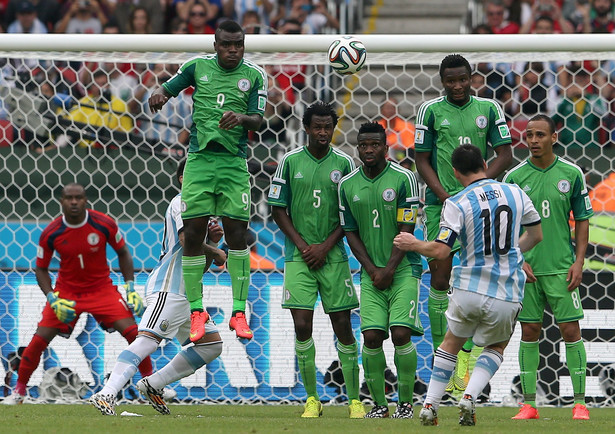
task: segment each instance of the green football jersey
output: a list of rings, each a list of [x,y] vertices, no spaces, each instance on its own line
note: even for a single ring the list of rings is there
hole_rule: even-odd
[[[539,275],[566,273],[575,260],[575,254],[571,239],[571,230],[569,224],[569,218],[571,210],[575,220],[587,220],[593,215],[593,211],[582,171],[579,167],[564,159],[557,157],[553,163],[546,169],[539,168],[532,164],[529,159],[510,170],[504,178],[504,182],[514,183],[523,189],[531,199],[541,218],[543,240],[532,249],[524,254],[525,258],[532,267],[534,274]]]
[[[460,107],[449,102],[445,95],[423,103],[419,109],[416,121],[415,152],[431,152],[431,164],[445,190],[452,196],[464,188],[454,175],[451,159],[453,151],[462,144],[471,144],[481,149],[484,158],[487,159],[487,146],[495,147],[511,143],[511,137],[502,108],[498,103],[491,99],[470,96],[470,102]],[[425,196],[425,201],[427,205],[441,204],[438,198],[428,187]]]
[[[342,178],[356,168],[351,157],[341,151],[331,148],[325,157],[319,160],[312,155],[306,147],[301,147],[285,154],[273,178],[268,195],[268,204],[286,208],[296,230],[308,244],[315,244],[322,243],[340,224],[338,208],[338,184]],[[347,260],[347,255],[341,239],[336,247],[329,252],[327,258],[327,262],[339,262]],[[285,243],[285,261],[302,261],[301,253],[288,237]]]
[[[189,152],[195,152],[203,149],[212,141],[220,144],[233,155],[247,157],[247,131],[243,126],[238,126],[230,130],[223,130],[218,127],[219,122],[224,112],[229,111],[248,115],[259,114],[263,116],[266,104],[268,80],[265,71],[259,66],[250,61],[245,59],[235,68],[231,70],[227,70],[219,66],[216,55],[207,55],[190,59],[181,66],[177,73],[162,85],[171,95],[176,96],[183,90],[191,86],[194,86],[192,123],[190,138]]]
[[[340,216],[342,226],[345,231],[356,231],[364,244],[373,263],[380,268],[386,266],[392,252],[393,240],[399,232],[398,223],[415,225],[419,208],[418,185],[414,174],[395,163],[389,162],[383,172],[373,179],[368,178],[361,167],[342,179],[339,186]],[[420,255],[409,251],[398,267],[414,266],[416,270],[415,276],[419,278],[422,270]]]

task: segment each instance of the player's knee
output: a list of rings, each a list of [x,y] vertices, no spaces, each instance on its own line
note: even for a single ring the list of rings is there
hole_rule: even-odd
[[[222,352],[223,346],[221,342],[205,345],[197,345],[190,347],[187,351],[192,349],[196,354],[200,360],[198,363],[202,366],[209,363],[219,357]]]
[[[580,327],[578,321],[574,321],[576,322],[562,323],[560,325],[560,330],[562,338],[565,342],[575,342],[580,340],[581,336]]]
[[[541,331],[541,323],[521,323],[522,331],[522,335],[521,339],[525,342],[534,342],[539,340]]]

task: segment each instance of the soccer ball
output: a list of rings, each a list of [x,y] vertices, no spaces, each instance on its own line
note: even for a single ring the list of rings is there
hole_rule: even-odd
[[[330,66],[340,74],[353,74],[361,70],[365,63],[367,56],[367,52],[362,42],[352,36],[344,36],[332,42],[328,50],[328,58]]]

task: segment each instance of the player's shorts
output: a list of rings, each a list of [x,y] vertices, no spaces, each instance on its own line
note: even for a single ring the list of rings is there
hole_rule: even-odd
[[[519,316],[519,321],[529,323],[542,323],[546,302],[550,306],[557,323],[563,323],[577,321],[584,317],[581,301],[578,288],[570,292],[567,290],[568,283],[566,280],[567,274],[556,274],[554,275],[542,275],[536,276],[537,281],[533,283],[526,283],[524,294],[523,308]]]
[[[250,177],[247,167],[247,159],[224,152],[212,152],[205,150],[188,153],[184,174],[181,194],[182,206],[182,218],[187,219],[208,216],[221,216],[248,222],[250,214]]]
[[[47,302],[42,313],[42,318],[38,326],[58,329],[60,335],[66,337],[70,336],[81,313],[90,313],[103,328],[109,331],[113,331],[113,325],[116,321],[128,318],[133,318],[132,312],[115,285],[105,285],[92,291],[74,292],[56,286],[55,290],[59,291],[59,297],[75,301],[75,305],[76,317],[72,322],[67,324],[60,321],[51,307]]]
[[[288,309],[297,309],[314,310],[319,292],[324,312],[329,313],[350,310],[358,307],[359,303],[352,280],[348,262],[325,263],[319,270],[311,270],[305,262],[301,261],[285,262],[284,279],[284,295],[281,307]]]
[[[440,222],[442,207],[442,205],[426,205],[424,208],[425,224],[426,230],[427,240],[432,241],[436,239],[439,233],[440,227]],[[457,239],[451,250],[451,254],[457,253],[460,249],[460,245]],[[428,257],[427,260],[430,261],[434,259]]]
[[[151,333],[160,338],[170,340],[176,337],[182,346],[189,343],[190,324],[190,306],[187,298],[183,295],[165,292],[157,292],[146,296],[147,307],[138,325],[138,330]],[[211,317],[205,325],[205,334],[211,334],[219,332],[215,323]]]
[[[449,304],[446,314],[449,331],[459,338],[472,338],[476,345],[482,347],[509,340],[513,333],[518,315],[522,307],[521,303],[505,301],[484,295],[454,288],[449,298]]]
[[[370,330],[381,330],[388,334],[388,330],[394,326],[402,326],[411,329],[412,335],[419,336],[424,334],[419,315],[419,279],[413,275],[413,267],[404,267],[397,270],[394,276],[392,287],[382,291],[374,286],[367,272],[362,269],[361,276],[360,310],[361,324],[361,331]]]

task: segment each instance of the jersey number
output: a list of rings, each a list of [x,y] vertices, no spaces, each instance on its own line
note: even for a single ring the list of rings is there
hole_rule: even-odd
[[[249,195],[246,193],[242,193],[242,203],[244,204],[243,211],[248,210],[250,204]]]
[[[471,144],[471,140],[470,137],[464,136],[459,136],[458,138],[460,146],[466,144]]]
[[[541,209],[542,217],[545,218],[549,218],[550,216],[550,204],[548,200],[543,200],[541,204]]]
[[[372,213],[374,216],[373,223],[373,227],[376,228],[380,228],[380,223],[379,225],[378,220],[379,214],[377,209],[374,209],[372,212]]]
[[[314,208],[319,208],[321,203],[321,199],[320,196],[321,190],[317,189],[316,189],[314,190],[313,191],[313,196],[315,199],[315,201],[313,203]]]
[[[79,261],[81,269],[82,269],[86,268],[84,266],[84,261],[83,256],[82,254],[78,254]]]
[[[512,211],[510,207],[506,205],[499,205],[495,210],[494,222],[495,246],[496,252],[501,255],[505,254],[510,250],[512,243]],[[484,254],[488,256],[492,254],[491,225],[491,214],[490,209],[483,209],[480,216],[484,221],[484,228],[483,232],[484,236]],[[502,228],[502,218],[506,219]]]
[[[217,96],[216,100],[219,107],[223,107],[225,100],[225,96],[223,93],[219,93]]]

